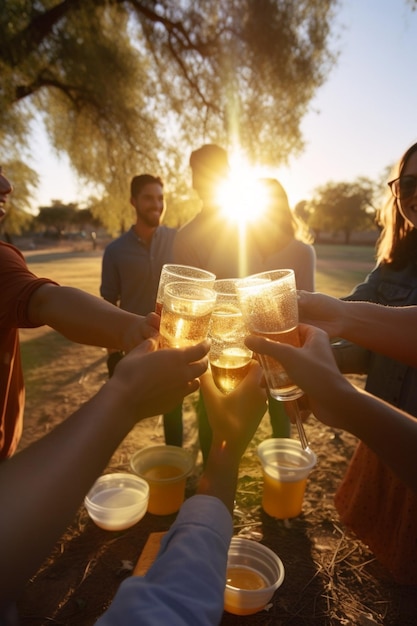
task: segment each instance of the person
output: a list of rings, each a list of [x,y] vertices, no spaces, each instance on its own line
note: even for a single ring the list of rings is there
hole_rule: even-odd
[[[6,216],[6,209],[5,207],[8,195],[12,192],[12,186],[9,180],[3,175],[2,171],[2,167],[0,167],[0,219]]]
[[[130,186],[130,202],[136,212],[136,220],[129,230],[113,241],[106,247],[103,254],[100,293],[104,299],[126,311],[140,315],[145,315],[155,310],[156,298],[160,274],[163,265],[172,261],[172,249],[176,230],[161,223],[165,213],[163,182],[159,177],[148,174],[133,176]],[[164,436],[167,444],[181,446],[183,438],[182,404],[163,417]],[[123,356],[123,351],[109,351],[108,364],[109,375],[113,376],[114,368]]]
[[[192,177],[192,187],[196,192],[201,204],[201,211],[178,230],[174,240],[173,254],[175,263],[194,266],[214,273],[217,279],[227,279],[241,277],[248,273],[254,273],[262,270],[260,253],[255,247],[249,244],[245,253],[241,253],[241,241],[239,231],[235,224],[227,222],[222,214],[219,191],[227,181],[230,173],[230,167],[227,151],[216,144],[205,144],[192,152],[189,161]],[[211,432],[201,393],[197,405],[199,441],[204,464],[210,448]]]
[[[378,220],[382,229],[377,245],[377,265],[363,283],[357,286],[345,299],[351,301],[367,301],[395,307],[417,305],[417,164],[417,143],[413,143],[405,152],[392,171],[386,200],[378,215]],[[390,495],[386,499],[385,516],[393,513],[393,499],[403,524],[412,529],[412,533],[402,533],[402,550],[412,549],[417,535],[417,509],[410,508],[411,497],[409,491],[404,484],[369,447],[359,442],[335,498],[336,507],[342,520],[358,534],[382,545],[392,543],[393,524],[382,524],[382,506],[374,491],[370,494],[370,484],[377,485],[380,491]],[[367,391],[417,417],[417,368],[346,341],[335,342],[335,355],[340,368],[345,373],[365,373]]]
[[[343,337],[372,351],[391,357],[413,367],[417,367],[417,336],[414,330],[417,319],[417,306],[401,307],[389,307],[373,303],[344,301],[324,295],[301,292],[299,298],[301,320],[319,327],[325,334],[300,323],[300,331],[303,347],[297,350],[283,344],[276,344],[252,337],[247,340],[248,346],[259,353],[272,356],[280,361],[293,379],[307,394],[311,409],[316,417],[331,427],[347,430],[360,439],[361,445],[371,452],[386,469],[382,477],[369,464],[363,467],[363,479],[350,485],[352,499],[357,502],[357,491],[366,492],[354,524],[350,517],[345,522],[363,542],[367,544],[381,563],[389,570],[396,582],[409,585],[417,585],[417,474],[415,470],[415,451],[417,447],[417,420],[413,416],[366,391],[355,389],[338,368],[328,337]],[[390,484],[386,479],[387,471],[393,477]]]
[[[265,210],[260,220],[254,224],[253,238],[259,241],[258,248],[263,255],[262,266],[262,271],[278,269],[294,269],[297,290],[315,291],[316,254],[313,245],[313,237],[304,222],[291,211],[287,195],[285,190],[277,179],[271,178],[264,178],[259,180],[261,194],[265,203]],[[286,408],[286,403],[277,400],[269,396],[268,403],[268,409],[273,437],[291,437],[291,423]]]
[[[0,611],[9,605],[68,523],[97,475],[105,466],[115,448],[139,419],[167,409],[185,395],[196,390],[201,377],[214,436],[207,465],[199,483],[197,494],[186,500],[165,539],[155,562],[144,577],[130,577],[122,583],[110,607],[96,623],[100,626],[118,623],[217,624],[222,614],[228,549],[233,530],[232,517],[240,459],[257,428],[265,410],[265,395],[259,387],[260,367],[254,362],[239,394],[230,394],[226,400],[203,373],[207,370],[209,342],[182,349],[157,350],[157,340],[152,338],[130,352],[116,368],[114,374],[94,397],[54,430],[18,454],[0,468],[0,502],[8,501],[12,494],[19,493],[0,521]],[[160,395],[161,383],[166,391]],[[75,468],[78,476],[74,482]]]
[[[78,289],[59,285],[51,279],[37,276],[30,271],[21,252],[16,247],[0,241],[0,284],[1,288],[0,311],[0,461],[10,457],[15,453],[20,439],[23,426],[24,400],[24,382],[19,343],[19,328],[32,328],[44,325],[49,326],[74,342],[129,351],[145,338],[157,333],[158,315],[147,319],[119,309],[97,297]],[[6,215],[6,200],[13,187],[2,174],[0,181],[1,216]]]
[[[378,220],[382,229],[377,245],[377,262],[375,267],[362,284],[357,285],[351,293],[343,299],[351,301],[368,301],[390,306],[408,306],[417,304],[417,215],[415,209],[417,201],[417,142],[407,150],[393,170],[389,194],[379,214]],[[366,350],[350,342],[335,343],[335,354],[340,367],[346,373],[367,373],[366,390],[403,409],[417,417],[417,370],[395,360]]]
[[[196,494],[184,502],[176,520],[163,540],[157,558],[144,577],[131,576],[122,583],[106,613],[97,621],[96,626],[111,626],[115,623],[133,623],[132,615],[143,625],[174,624],[212,626],[220,622],[224,607],[224,592],[226,580],[227,554],[233,531],[232,519],[240,459],[253,436],[265,412],[266,398],[259,386],[261,368],[252,361],[250,373],[238,389],[225,396],[215,388],[211,375],[205,374],[200,381],[213,434],[209,455]]]
[[[198,377],[207,369],[207,353],[209,346],[207,342],[186,349],[170,350],[158,350],[158,335],[144,341],[130,352],[117,367],[114,374],[91,399],[53,430],[0,465],[0,620],[10,604],[15,601],[25,583],[36,570],[72,519],[93,482],[104,469],[116,448],[137,422],[160,411],[168,410],[199,387]]]
[[[239,231],[234,224],[229,224],[221,213],[219,190],[228,179],[230,171],[228,156],[226,150],[216,144],[206,144],[191,153],[189,162],[192,176],[192,187],[196,192],[201,204],[201,211],[178,230],[174,240],[173,254],[175,263],[194,266],[213,272],[217,279],[236,278],[262,270],[261,258],[257,251],[252,247],[246,252],[243,267],[241,259]]]
[[[313,245],[314,238],[305,223],[291,210],[285,189],[277,179],[271,178],[262,178],[259,182],[264,192],[266,208],[263,216],[255,226],[255,239],[262,239],[258,246],[263,252],[262,271],[278,269],[293,269],[295,274],[297,289],[309,291],[314,291],[315,285],[316,254]]]

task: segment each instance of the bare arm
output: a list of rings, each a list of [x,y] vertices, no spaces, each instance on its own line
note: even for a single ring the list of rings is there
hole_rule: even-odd
[[[233,510],[240,460],[255,432],[266,410],[266,393],[260,386],[262,371],[259,365],[253,360],[249,373],[236,390],[227,395],[222,394],[216,387],[210,374],[203,376],[201,380],[202,390],[209,421],[213,431],[213,439],[205,469],[197,493],[215,496],[222,500],[232,514]]]
[[[31,298],[29,305],[29,317],[33,323],[50,326],[74,342],[128,351],[144,339],[156,334],[158,326],[157,316],[151,314],[146,318],[124,311],[102,299],[75,288],[46,284],[35,291]]]
[[[316,256],[315,250],[313,246],[306,244],[300,249],[299,262],[299,266],[296,271],[296,283],[298,289],[313,292],[315,289]]]
[[[359,438],[375,452],[410,488],[417,491],[417,474],[415,470],[415,453],[417,449],[417,420],[370,394],[360,391],[350,384],[338,370],[326,333],[316,328],[300,324],[301,349],[252,336],[247,339],[248,346],[255,352],[271,356],[281,361],[291,378],[306,392],[312,410],[317,419],[330,426],[347,430]]]
[[[123,359],[114,375],[93,398],[46,436],[0,465],[0,609],[15,599],[23,585],[40,564],[73,517],[87,491],[105,467],[114,451],[138,419],[164,412],[178,404],[186,394],[199,388],[198,378],[207,369],[207,343],[181,350],[155,350],[157,343],[153,339],[145,342]]]
[[[375,352],[383,354],[403,362],[413,367],[417,367],[417,306],[399,307],[390,307],[372,303],[362,302],[342,301],[327,295],[317,293],[299,292],[299,308],[301,321],[321,328],[327,332],[330,337],[342,337]]]

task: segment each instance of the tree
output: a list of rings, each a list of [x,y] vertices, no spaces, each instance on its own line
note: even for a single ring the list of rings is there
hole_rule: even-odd
[[[374,184],[369,179],[359,178],[352,183],[342,182],[336,183],[330,182],[316,189],[312,199],[303,203],[302,209],[308,224],[315,232],[317,241],[322,231],[335,234],[342,232],[345,239],[345,243],[349,244],[352,233],[368,229],[375,225],[375,208],[373,204],[373,198],[376,192]]]
[[[80,234],[80,231],[84,231],[83,236],[89,232],[102,226],[101,222],[93,216],[92,211],[88,208],[80,209],[76,203],[65,204],[58,200],[53,200],[52,206],[40,207],[38,216],[34,220],[34,224],[38,229],[47,233],[48,235],[58,239],[76,234]]]
[[[45,124],[52,144],[58,152],[65,152],[82,181],[96,184],[100,212],[112,227],[116,221],[120,224],[129,217],[128,187],[131,176],[140,171],[149,171],[169,176],[182,175],[191,149],[203,141],[216,141],[230,148],[237,140],[248,157],[264,163],[284,164],[291,153],[299,152],[303,146],[300,124],[316,91],[323,83],[335,60],[331,47],[331,26],[338,0],[224,0],[220,2],[177,0],[68,0],[7,0],[0,12],[0,149],[11,158],[24,158],[31,123],[41,120]]]
[[[35,220],[36,223],[46,227],[49,232],[52,231],[57,238],[61,238],[64,234],[71,226],[72,224],[77,223],[77,205],[73,203],[65,204],[58,200],[54,200],[52,206],[44,207],[40,207],[39,214]]]

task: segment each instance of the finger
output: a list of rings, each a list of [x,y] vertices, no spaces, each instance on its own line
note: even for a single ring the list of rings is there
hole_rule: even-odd
[[[183,353],[185,362],[190,363],[203,359],[207,354],[210,348],[210,342],[206,340],[196,345],[181,349],[182,353]]]
[[[285,349],[293,347],[286,344],[283,344],[264,338],[252,335],[251,335],[244,340],[246,344],[250,349],[259,354],[264,354],[270,356],[279,360],[278,355],[282,353],[285,354]]]
[[[137,354],[147,354],[156,351],[158,348],[159,341],[158,339],[159,335],[155,337],[150,337],[146,339],[140,344],[131,351]]]
[[[200,380],[197,378],[187,383],[187,390],[185,395],[188,395],[196,391],[200,388]]]
[[[198,361],[195,361],[189,364],[188,366],[189,378],[199,378],[207,371],[209,363],[207,355]]]
[[[149,326],[158,331],[159,330],[160,322],[160,317],[156,312],[152,312],[146,315],[146,322]]]

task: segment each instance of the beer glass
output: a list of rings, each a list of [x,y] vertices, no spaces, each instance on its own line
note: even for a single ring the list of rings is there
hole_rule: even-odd
[[[163,300],[160,325],[160,348],[179,348],[194,345],[204,340],[207,336],[210,319],[216,302],[216,293],[213,289],[209,289],[192,282],[172,282],[165,286]]]
[[[211,340],[211,348],[209,354],[211,372],[215,384],[223,393],[227,394],[237,387],[247,374],[249,370],[252,353],[246,346],[244,342],[247,331],[240,308],[235,279],[224,279],[215,281],[213,288],[217,295],[216,304],[211,317],[208,334]]]
[[[250,276],[237,282],[237,288],[241,310],[246,324],[251,333],[271,340],[298,346],[300,345],[298,330],[298,306],[294,271],[289,269],[274,270]],[[277,360],[265,355],[259,355],[259,359],[264,371],[265,377],[270,394],[273,398],[283,401],[291,401],[303,396],[303,391],[292,382],[283,367]]]
[[[193,282],[205,287],[212,288],[216,278],[215,274],[202,269],[184,265],[168,264],[164,264],[160,276],[156,300],[156,312],[160,315],[161,313],[163,302],[165,286],[173,282]]]

